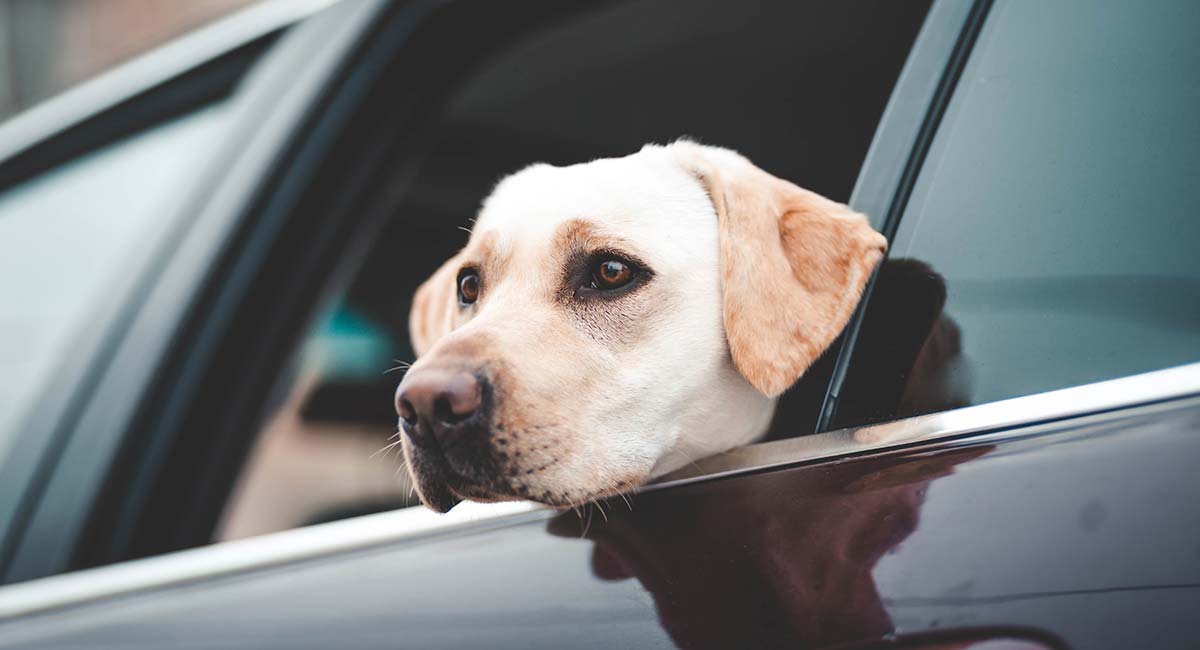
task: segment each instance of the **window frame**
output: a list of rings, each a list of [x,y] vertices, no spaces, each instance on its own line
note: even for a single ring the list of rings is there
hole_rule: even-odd
[[[990,10],[993,0],[975,0],[969,4],[940,2],[931,7],[927,22],[919,36],[911,57],[900,77],[851,196],[850,208],[870,216],[872,226],[892,242],[926,156],[967,61]],[[845,330],[818,419],[817,433],[828,431],[832,420],[879,271],[878,266],[863,292],[861,300]]]

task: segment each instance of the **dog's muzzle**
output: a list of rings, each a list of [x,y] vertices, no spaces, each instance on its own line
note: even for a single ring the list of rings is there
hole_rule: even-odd
[[[484,372],[455,364],[430,366],[410,371],[397,389],[395,404],[401,427],[411,444],[410,466],[419,490],[433,508],[444,512],[454,506],[462,497],[488,491],[498,478],[499,468],[491,448],[492,388]]]

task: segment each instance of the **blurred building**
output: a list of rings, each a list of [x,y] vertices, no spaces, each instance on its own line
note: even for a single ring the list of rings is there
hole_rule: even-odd
[[[257,0],[0,0],[0,120],[56,94],[136,55],[226,14],[250,4]]]

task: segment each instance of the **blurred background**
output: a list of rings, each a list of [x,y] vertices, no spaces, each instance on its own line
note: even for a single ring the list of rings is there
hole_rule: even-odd
[[[259,0],[0,0],[0,121],[143,52]]]

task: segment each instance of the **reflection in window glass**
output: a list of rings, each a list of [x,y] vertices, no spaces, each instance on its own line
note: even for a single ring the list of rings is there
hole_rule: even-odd
[[[931,148],[877,286],[842,395],[836,427],[991,401],[1139,373],[1200,360],[1200,182],[1200,69],[1194,63],[1200,59],[1200,4],[1189,0],[1114,3],[1077,0],[1069,2],[998,2],[993,8]]]
[[[215,137],[226,123],[227,110],[223,105],[208,108],[106,147],[0,194],[0,355],[0,467],[25,417],[36,405],[36,400],[56,373],[76,370],[84,360],[74,358],[73,342],[83,329],[105,326],[93,319],[103,306],[121,298],[120,287],[126,286],[169,229],[171,212],[219,139]]]

